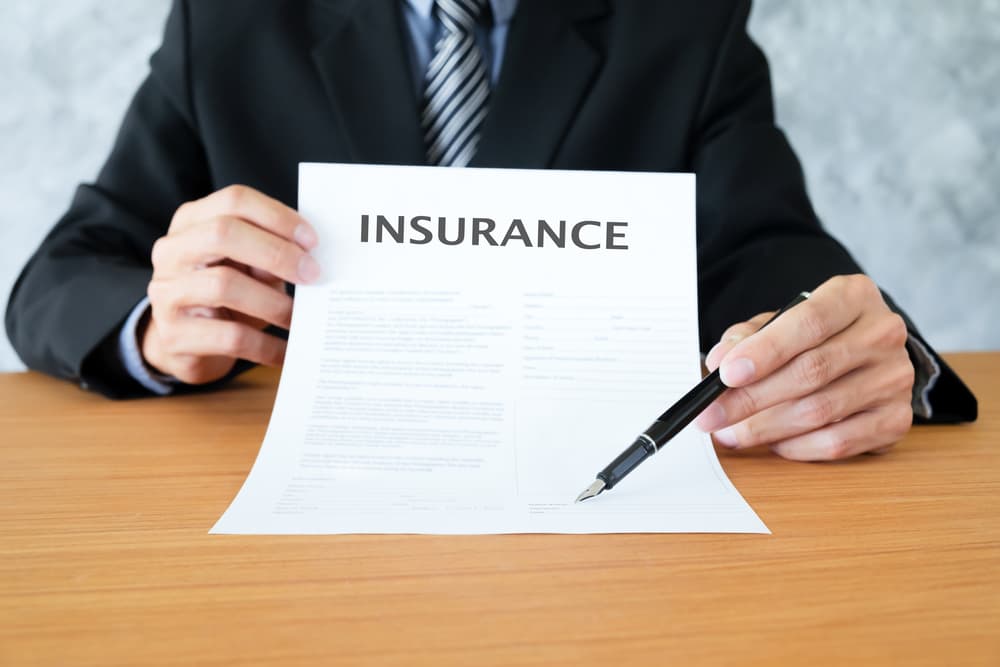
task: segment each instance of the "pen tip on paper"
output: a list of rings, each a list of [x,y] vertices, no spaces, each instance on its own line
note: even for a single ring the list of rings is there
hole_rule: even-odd
[[[601,479],[597,479],[577,497],[575,502],[579,503],[600,494],[605,489],[605,482]]]

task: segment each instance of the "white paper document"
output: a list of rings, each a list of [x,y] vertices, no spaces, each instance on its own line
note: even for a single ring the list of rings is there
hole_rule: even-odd
[[[297,288],[287,354],[270,423],[256,463],[237,496],[212,533],[318,534],[323,533],[466,533],[769,532],[725,476],[707,436],[690,427],[613,489],[584,503],[573,504],[580,491],[666,408],[700,380],[697,326],[694,175],[685,174],[615,173],[305,164],[300,167],[300,212],[317,227],[321,245],[314,253],[325,273],[319,284]]]

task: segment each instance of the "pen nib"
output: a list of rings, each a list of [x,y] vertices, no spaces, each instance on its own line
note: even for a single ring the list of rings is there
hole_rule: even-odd
[[[603,479],[597,479],[577,497],[575,502],[579,503],[600,494],[604,489],[606,485]]]

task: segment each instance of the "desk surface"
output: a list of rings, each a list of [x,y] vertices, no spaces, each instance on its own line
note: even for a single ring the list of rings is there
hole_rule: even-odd
[[[797,464],[765,454],[721,455],[724,468],[775,535],[462,536],[340,536],[304,537],[208,536],[208,531],[238,490],[261,444],[276,384],[275,372],[255,370],[226,391],[210,395],[114,403],[33,373],[0,377],[0,665],[91,665],[432,664],[436,665],[677,664],[1000,664],[1000,353],[955,355],[950,358],[980,398],[981,418],[975,425],[916,428],[891,454],[835,464]]]

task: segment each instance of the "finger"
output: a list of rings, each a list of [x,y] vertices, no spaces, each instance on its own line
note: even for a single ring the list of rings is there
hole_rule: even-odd
[[[168,306],[169,312],[193,314],[192,309],[199,311],[207,307],[214,317],[221,308],[287,329],[290,325],[292,300],[285,292],[266,285],[237,270],[222,265],[200,271],[188,272],[164,285],[154,281],[150,286],[151,299]]]
[[[265,284],[275,287],[280,287],[283,291],[286,282],[267,271],[253,267],[247,267],[247,271],[251,277]]]
[[[210,357],[215,356],[246,360],[263,365],[278,366],[283,362],[286,346],[286,341],[235,321],[199,318],[172,319],[166,327],[162,321],[159,326],[160,342],[168,354],[174,357]]]
[[[285,239],[296,243],[305,250],[310,250],[318,246],[318,237],[313,227],[296,211],[280,202],[246,186],[234,185],[222,189],[201,199],[183,204],[176,212],[170,226],[171,232],[184,230],[205,220],[223,217],[240,218]]]
[[[801,461],[824,461],[842,459],[866,452],[885,450],[903,438],[912,425],[912,409],[907,401],[898,401],[850,417],[821,429],[776,443],[770,449],[785,459]]]
[[[176,307],[168,304],[166,300],[161,299],[166,307],[166,310],[172,315],[180,315],[186,317],[192,317],[224,319],[226,314],[221,309],[204,306]],[[154,310],[160,313],[160,310],[155,303]]]
[[[718,367],[719,363],[728,351],[738,343],[758,331],[768,319],[774,315],[772,311],[759,314],[748,320],[729,327],[723,334],[719,341],[709,352],[706,357],[706,367],[709,371],[713,371]]]
[[[837,276],[824,283],[807,299],[784,313],[770,324],[731,349],[720,364],[720,373],[725,384],[731,387],[740,387],[767,376],[799,354],[820,344],[845,329],[858,319],[874,294],[881,300],[877,287],[865,276]]]
[[[217,264],[222,260],[229,260],[262,270],[286,281],[299,284],[313,282],[319,277],[320,269],[315,260],[299,246],[238,218],[228,217],[219,217],[196,224],[180,232],[163,237],[154,244],[153,251],[154,271],[169,276]]]
[[[252,277],[263,283],[273,286],[280,285],[284,289],[285,281],[264,270],[260,269],[227,259],[208,266],[215,266],[219,265],[228,266]]]
[[[844,376],[814,393],[767,408],[733,425],[715,432],[714,436],[717,443],[728,448],[741,449],[774,443],[811,432],[869,409],[895,401],[909,402],[912,373],[904,365],[894,365],[887,368],[880,365],[861,368]]]
[[[747,386],[729,389],[724,393],[698,417],[695,423],[702,431],[711,432],[739,422],[759,412],[788,401],[809,395],[869,361],[871,354],[865,346],[857,348],[848,332],[843,332],[816,348],[804,352],[776,371],[761,380]]]

